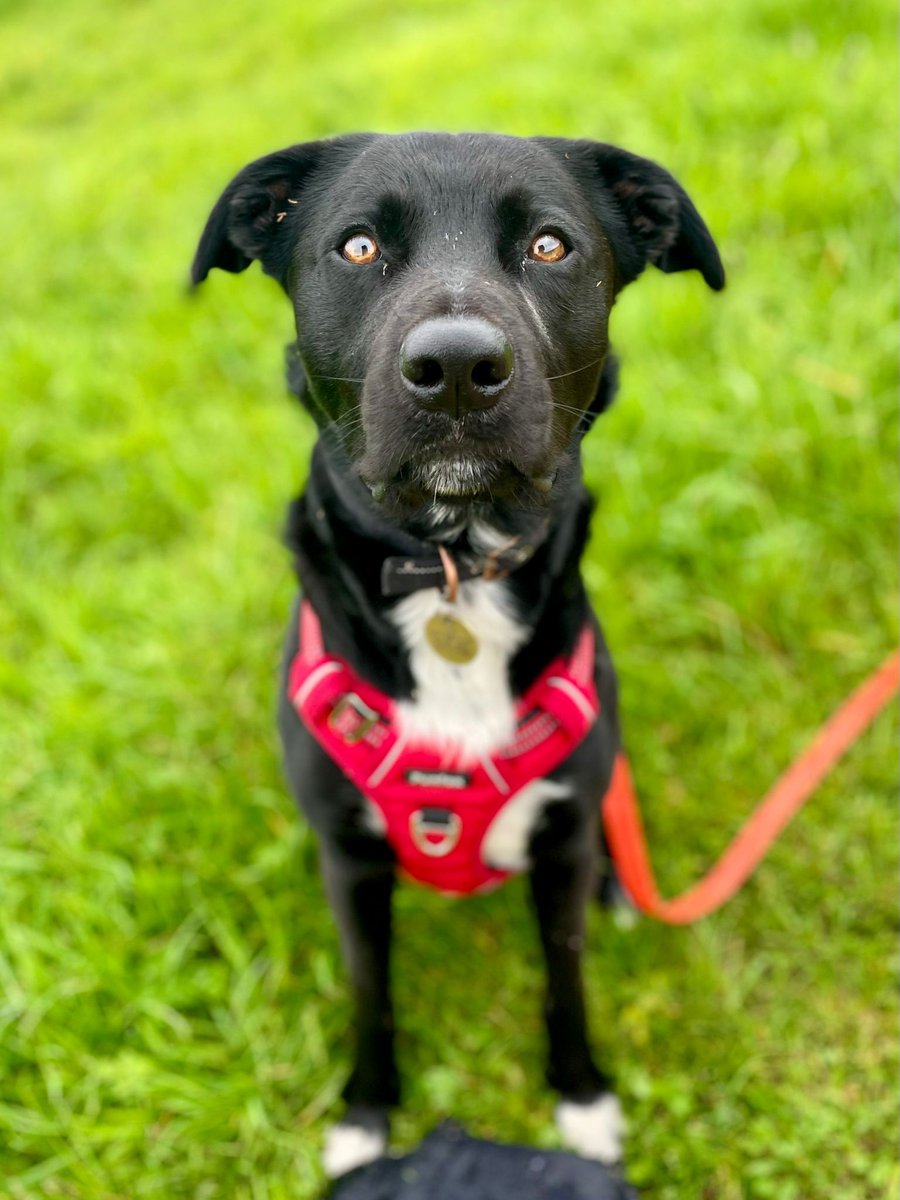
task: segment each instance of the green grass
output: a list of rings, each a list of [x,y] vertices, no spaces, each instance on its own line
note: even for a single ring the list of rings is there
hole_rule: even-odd
[[[193,302],[182,291],[195,240],[217,191],[246,160],[293,141],[354,128],[473,128],[595,136],[659,158],[685,182],[721,243],[730,288],[714,298],[696,277],[648,275],[622,297],[612,328],[624,364],[622,396],[587,444],[587,474],[602,499],[586,573],[620,668],[627,735],[664,890],[677,891],[703,870],[811,731],[896,641],[896,457],[895,6],[774,0],[540,4],[536,1],[296,4],[9,0],[0,9],[0,214],[3,230],[0,474],[0,1197],[302,1199],[321,1190],[318,1151],[348,1064],[348,999],[310,837],[284,794],[273,726],[276,662],[293,585],[278,535],[284,504],[303,481],[312,429],[282,394],[281,353],[290,331],[288,306],[260,273],[215,278]],[[653,1200],[876,1200],[896,1193],[896,722],[883,717],[816,796],[742,894],[708,922],[677,931],[646,922],[627,934],[595,914],[587,971],[596,1044],[618,1079],[631,1122],[630,1173]],[[407,1148],[446,1113],[483,1135],[553,1145],[552,1098],[541,1082],[540,966],[521,882],[497,895],[456,906],[415,889],[400,893],[396,974],[407,1101],[396,1123],[396,1144]]]

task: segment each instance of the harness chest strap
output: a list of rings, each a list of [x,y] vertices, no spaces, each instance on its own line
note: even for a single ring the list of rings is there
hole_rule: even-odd
[[[289,694],[295,709],[313,736],[382,816],[387,837],[405,874],[448,893],[463,894],[496,886],[511,874],[484,863],[481,849],[492,823],[523,788],[552,771],[576,748],[595,722],[600,706],[594,680],[595,660],[593,632],[586,624],[570,657],[553,661],[516,705],[517,728],[512,741],[482,759],[463,759],[439,745],[404,738],[399,728],[395,701],[358,676],[345,661],[325,651],[320,621],[307,600],[300,610],[300,646],[290,671]]]

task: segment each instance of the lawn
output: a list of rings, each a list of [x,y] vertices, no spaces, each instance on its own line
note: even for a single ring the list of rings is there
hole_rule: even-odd
[[[703,871],[807,736],[896,642],[896,14],[889,0],[630,3],[444,0],[185,4],[180,0],[8,0],[0,6],[0,211],[4,242],[0,345],[0,1197],[306,1200],[320,1193],[319,1150],[348,1066],[348,997],[309,835],[285,795],[274,733],[275,672],[294,581],[278,537],[285,503],[302,486],[313,430],[283,392],[282,347],[291,335],[288,305],[257,268],[238,278],[217,273],[194,299],[184,289],[195,241],[219,189],[248,159],[291,142],[349,129],[470,128],[596,136],[662,160],[685,183],[721,244],[730,286],[714,297],[696,275],[647,275],[621,297],[612,334],[623,361],[623,392],[586,443],[586,473],[600,500],[586,575],[620,669],[626,732],[663,890],[677,892]],[[629,1173],[651,1200],[879,1200],[896,1194],[896,718],[889,714],[868,733],[803,812],[741,895],[699,926],[673,930],[646,920],[627,932],[595,913],[587,969],[595,1043],[617,1078],[630,1120]],[[395,1145],[407,1148],[448,1113],[481,1135],[553,1146],[552,1097],[542,1083],[541,968],[521,881],[498,894],[459,904],[407,887],[399,895],[396,977],[407,1101],[395,1124]]]

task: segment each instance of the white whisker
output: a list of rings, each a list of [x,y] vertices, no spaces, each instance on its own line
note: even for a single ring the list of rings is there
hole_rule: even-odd
[[[565,378],[572,375],[582,372],[598,364],[603,361],[603,355],[587,363],[582,366],[571,371],[566,372],[559,375],[545,377],[546,382]]]

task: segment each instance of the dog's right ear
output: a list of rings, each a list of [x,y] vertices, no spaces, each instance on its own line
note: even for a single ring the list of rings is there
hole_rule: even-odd
[[[264,271],[285,285],[296,235],[296,221],[300,216],[302,190],[328,157],[343,152],[355,152],[364,137],[358,136],[299,144],[258,159],[244,168],[227,187],[211,212],[200,240],[191,271],[191,281],[195,287],[205,280],[210,270],[218,268],[234,273],[243,272],[253,260],[260,260]]]
[[[259,259],[268,273],[282,280],[287,267],[283,251],[289,240],[286,236],[290,209],[299,206],[297,193],[318,162],[322,143],[308,143],[294,146],[259,159],[245,167],[229,184],[212,210],[201,237],[191,270],[192,283],[196,286],[205,280],[211,269],[218,268],[234,273],[243,272],[254,259]]]

